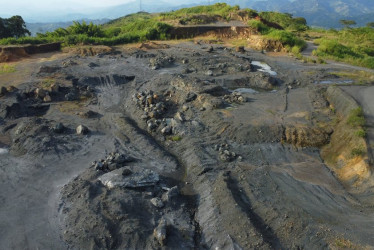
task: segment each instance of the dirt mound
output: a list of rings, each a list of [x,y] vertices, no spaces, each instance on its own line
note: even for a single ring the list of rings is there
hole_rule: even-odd
[[[329,141],[329,135],[331,132],[324,129],[318,128],[314,128],[302,126],[297,127],[293,126],[289,127],[286,127],[285,132],[285,136],[284,141],[290,144],[294,145],[298,147],[320,147],[325,145],[330,142]]]
[[[66,48],[65,47],[64,52],[68,52],[76,54],[82,56],[95,56],[101,54],[106,54],[111,53],[115,50],[114,49],[108,46],[80,46],[78,47],[70,48]]]
[[[32,45],[12,46],[1,46],[0,49],[0,62],[6,62],[18,60],[21,58],[27,57],[32,54],[43,53],[51,52],[60,50],[61,48],[61,44],[59,43],[51,43],[49,44]]]
[[[165,49],[170,48],[170,46],[166,44],[162,44],[150,41],[150,42],[143,43],[137,48],[146,50],[159,49]]]

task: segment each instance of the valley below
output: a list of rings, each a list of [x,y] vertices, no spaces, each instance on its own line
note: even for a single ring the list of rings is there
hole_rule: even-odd
[[[353,86],[353,78],[338,76],[337,72],[362,70],[372,74],[372,70],[332,63],[322,64],[304,62],[282,53],[267,53],[241,47],[233,47],[196,38],[189,40],[153,42],[112,47],[96,46],[67,48],[60,52],[36,54],[8,62],[15,70],[0,75],[0,199],[0,249],[373,249],[374,204],[372,168],[373,160],[372,147],[374,138],[372,100],[373,85]]]

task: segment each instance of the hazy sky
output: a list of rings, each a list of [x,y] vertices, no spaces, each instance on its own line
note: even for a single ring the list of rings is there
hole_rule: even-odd
[[[0,12],[4,13],[18,11],[23,12],[24,9],[34,10],[38,11],[47,10],[68,9],[77,10],[83,10],[86,8],[92,8],[106,6],[111,6],[125,3],[130,2],[135,0],[78,0],[80,1],[66,0],[63,1],[59,0],[31,0],[33,1],[27,0],[0,0]]]

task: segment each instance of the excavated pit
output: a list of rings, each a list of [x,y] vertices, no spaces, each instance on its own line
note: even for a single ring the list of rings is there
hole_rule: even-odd
[[[310,65],[285,57],[272,58],[255,51],[240,53],[231,48],[187,42],[171,45],[153,43],[140,49],[131,47],[117,48],[99,56],[77,56],[70,53],[46,62],[35,62],[44,68],[34,67],[30,77],[0,98],[0,165],[1,175],[0,248],[88,249],[293,249],[357,247],[361,248],[374,246],[372,235],[373,212],[372,203],[371,175],[365,177],[362,186],[351,186],[337,175],[334,167],[327,165],[321,157],[321,148],[334,146],[336,133],[333,121],[346,110],[340,107],[348,100],[325,86],[315,86],[314,82],[323,79],[326,68],[340,66]],[[47,77],[55,80],[49,85],[40,83]],[[316,72],[311,80],[310,70]]]

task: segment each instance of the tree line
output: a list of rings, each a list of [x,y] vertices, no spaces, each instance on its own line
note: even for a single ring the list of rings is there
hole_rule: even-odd
[[[26,29],[26,25],[22,17],[18,15],[7,18],[0,18],[0,39],[4,38],[8,38],[12,37],[16,38],[23,37],[27,35],[31,35],[30,31]]]

